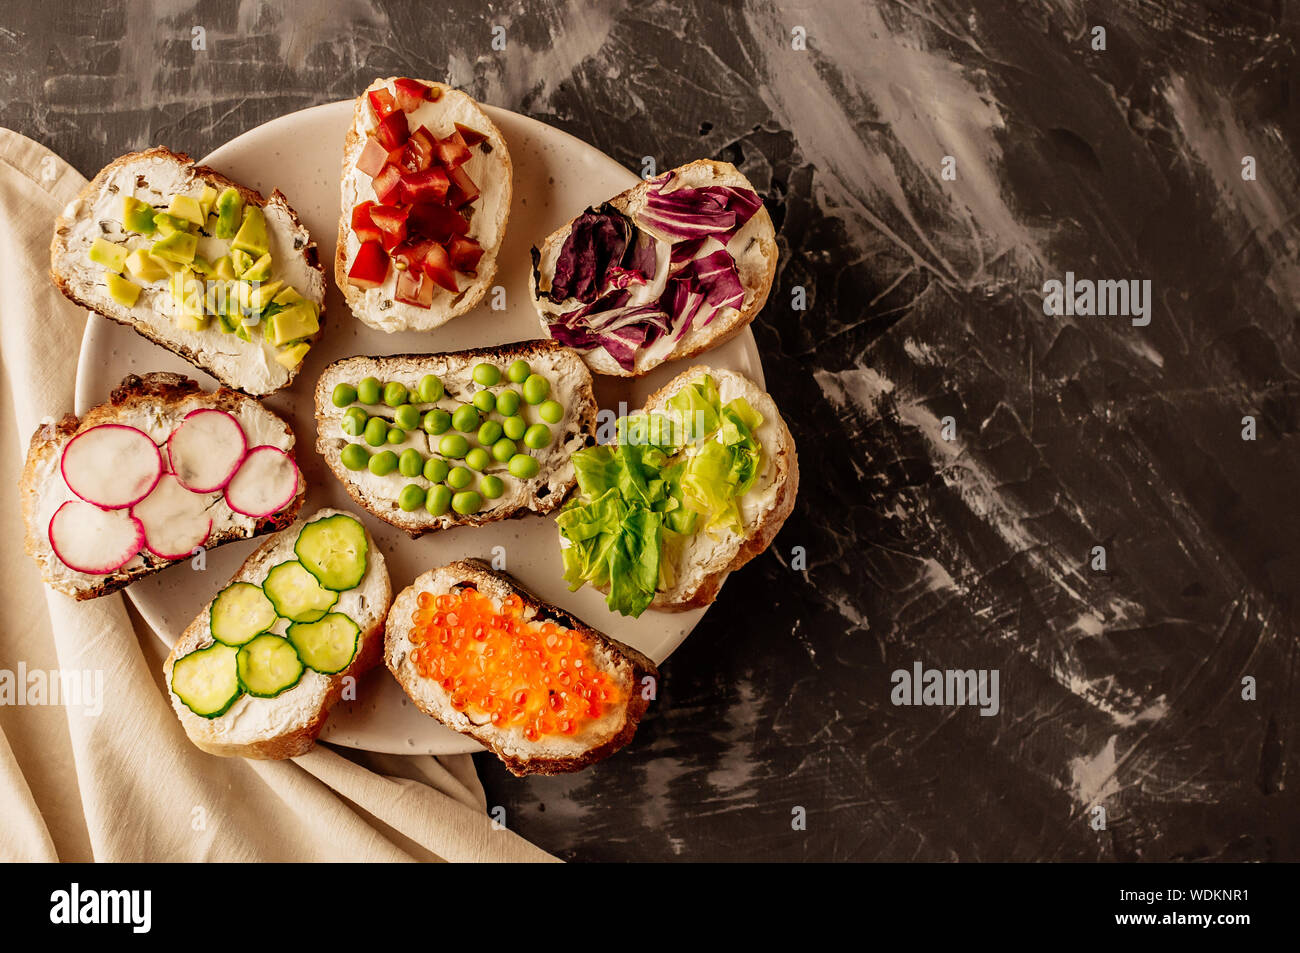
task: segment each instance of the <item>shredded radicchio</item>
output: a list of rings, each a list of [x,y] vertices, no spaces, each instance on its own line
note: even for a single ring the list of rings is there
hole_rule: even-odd
[[[677,189],[665,191],[675,176],[675,172],[670,172],[649,185],[644,208],[638,216],[642,222],[675,239],[694,239],[709,235],[733,235],[749,220],[763,203],[757,194],[749,189],[719,186]]]

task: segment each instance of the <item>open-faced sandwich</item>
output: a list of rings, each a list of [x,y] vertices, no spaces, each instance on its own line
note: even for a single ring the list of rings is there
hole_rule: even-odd
[[[335,270],[336,280],[356,318],[382,331],[429,330],[473,308],[491,285],[512,199],[512,166],[504,138],[477,103],[466,94],[444,84],[404,78],[377,79],[359,98],[345,144],[341,189],[342,207]]]
[[[478,525],[525,514],[550,512],[561,504],[574,485],[573,453],[594,442],[596,409],[589,370],[575,352],[545,340],[438,354],[347,358],[327,366],[316,388],[317,449],[357,504],[412,535],[458,525]]]
[[[289,385],[321,329],[325,282],[314,242],[279,190],[268,199],[181,155],[160,147],[120,157],[100,172],[57,219],[51,250],[51,276],[65,296],[179,354],[227,386],[253,396],[266,395]]]
[[[540,600],[508,576],[477,560],[464,560],[424,573],[395,599],[386,624],[384,657],[386,664],[418,708],[449,727],[479,741],[495,753],[515,775],[565,773],[580,770],[625,746],[632,738],[653,694],[657,668],[646,656],[598,632],[566,612]]]
[[[178,639],[163,668],[174,709],[192,743],[212,754],[263,759],[283,759],[303,754],[313,746],[333,706],[381,656],[382,635],[392,593],[384,558],[359,520],[342,511],[324,508],[305,521],[298,521],[260,546]]]
[[[222,387],[211,394],[188,378],[166,372],[129,376],[113,392],[109,402],[89,410],[81,420],[72,414],[43,424],[33,436],[20,482],[27,552],[37,560],[46,584],[79,600],[106,595],[178,561],[190,559],[196,550],[275,531],[291,523],[301,505],[306,486],[293,458],[294,434],[286,423],[255,400]]]
[[[713,603],[727,573],[739,568],[767,548],[794,507],[798,483],[798,462],[792,436],[769,395],[740,373],[700,366],[685,371],[652,396],[641,411],[618,419],[616,440],[577,452],[573,459],[579,491],[556,517],[566,580],[574,590],[587,582],[606,592],[609,609],[637,617],[648,607],[675,612]]]
[[[732,164],[700,159],[639,184],[598,207],[592,207],[533,248],[532,296],[546,333],[560,343],[579,349],[594,372],[618,376],[640,376],[666,361],[692,357],[733,337],[749,324],[765,304],[775,273],[777,253],[773,224],[753,186]]]

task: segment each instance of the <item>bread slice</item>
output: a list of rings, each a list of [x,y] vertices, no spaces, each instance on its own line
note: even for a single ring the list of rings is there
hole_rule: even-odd
[[[470,96],[441,82],[421,81],[436,92],[437,99],[425,102],[407,117],[411,132],[425,125],[435,137],[442,138],[456,132],[454,123],[461,123],[487,136],[485,144],[471,148],[472,157],[463,167],[482,192],[472,204],[468,235],[484,248],[474,276],[456,273],[457,294],[437,286],[430,309],[422,308],[397,301],[394,296],[398,274],[392,266],[382,287],[367,289],[350,284],[347,276],[361,245],[351,228],[352,210],[363,201],[377,201],[372,178],[355,167],[368,136],[377,126],[367,93],[385,86],[391,93],[396,77],[374,80],[357,99],[353,119],[345,140],[341,184],[341,210],[335,266],[335,280],[354,315],[368,326],[388,332],[433,329],[474,308],[490,288],[496,274],[498,253],[504,236],[512,199],[513,167],[505,139],[498,128]]]
[[[545,339],[444,353],[346,358],[327,366],[316,387],[317,450],[356,503],[381,519],[415,537],[429,531],[461,525],[479,525],[532,513],[545,514],[557,508],[576,484],[571,458],[574,452],[593,443],[597,409],[589,370],[575,352]],[[539,462],[538,475],[521,481],[508,476],[504,464],[493,462],[488,471],[504,479],[506,492],[477,513],[462,516],[452,511],[434,517],[423,506],[407,513],[398,507],[398,496],[405,485],[414,484],[427,491],[433,485],[423,477],[404,477],[396,471],[381,477],[366,470],[352,471],[343,466],[340,454],[348,442],[359,438],[346,436],[341,427],[345,408],[334,407],[330,396],[338,383],[356,384],[365,377],[375,377],[381,382],[400,381],[413,393],[423,375],[432,374],[442,379],[446,394],[437,405],[449,411],[481,389],[472,379],[472,370],[478,362],[492,362],[503,370],[516,359],[523,359],[552,382],[551,396],[564,406],[564,417],[550,428],[555,436],[548,448],[532,452]],[[373,449],[400,452],[412,446],[428,459],[441,439],[416,428],[402,444]],[[393,419],[394,410],[382,405],[362,408],[370,415]],[[538,422],[537,409],[522,403],[520,410],[529,424]],[[519,387],[503,378],[493,391]],[[424,411],[435,405],[416,403]]]
[[[674,342],[670,333],[636,352],[632,369],[625,369],[602,346],[581,352],[594,373],[623,377],[642,376],[663,362],[690,358],[734,338],[752,321],[765,304],[775,276],[778,253],[773,222],[762,205],[727,244],[745,294],[740,308],[724,308],[706,325],[696,320],[686,334]],[[579,306],[574,298],[556,304],[547,298],[558,255],[573,227],[575,219],[548,236],[533,252],[534,265],[530,290],[545,333],[549,334],[555,316]],[[673,189],[718,186],[756,190],[744,175],[729,163],[710,160],[696,160],[671,171]],[[648,189],[663,176],[642,182],[610,199],[607,205],[631,218],[637,226],[664,243],[673,239],[638,218],[645,206]],[[630,303],[641,304],[654,300],[650,284],[642,294],[651,296],[644,302],[634,286]]]
[[[325,283],[315,244],[284,195],[277,190],[268,199],[207,167],[195,165],[189,156],[160,147],[124,155],[103,168],[64,210],[56,222],[51,247],[51,276],[62,293],[74,302],[128,327],[189,361],[227,386],[253,396],[263,396],[290,385],[301,364],[289,369],[276,361],[276,351],[259,331],[247,342],[232,333],[223,333],[213,320],[204,330],[195,331],[179,327],[173,317],[173,301],[167,280],[143,285],[137,302],[129,308],[110,297],[101,268],[86,257],[94,239],[101,237],[135,248],[150,246],[154,238],[124,232],[121,226],[122,199],[128,195],[164,210],[175,194],[190,194],[206,185],[220,192],[228,187],[239,190],[246,204],[261,206],[265,213],[275,278],[280,278],[318,306],[323,324]],[[199,253],[224,254],[226,240],[201,238]],[[320,330],[310,340],[318,340]]]
[[[687,538],[676,560],[676,584],[669,589],[657,591],[650,608],[668,611],[687,611],[713,603],[728,573],[738,569],[767,549],[794,508],[799,482],[798,460],[794,440],[773,399],[747,377],[735,371],[696,365],[678,375],[646,401],[643,410],[665,412],[667,400],[684,387],[706,374],[711,375],[723,404],[741,396],[764,418],[756,434],[763,448],[763,470],[753,488],[739,501],[746,532],[742,535],[731,529],[703,530]]]
[[[396,597],[388,618],[385,635],[385,663],[418,708],[454,730],[476,739],[498,756],[515,776],[576,772],[614,753],[629,742],[648,706],[645,679],[658,679],[658,670],[651,660],[639,652],[600,633],[572,615],[539,599],[508,575],[493,570],[479,560],[469,558],[424,573]],[[444,595],[467,585],[492,598],[498,610],[506,597],[515,594],[522,600],[526,619],[551,622],[574,632],[590,649],[592,662],[609,675],[623,696],[623,701],[570,736],[554,734],[529,742],[518,723],[501,729],[472,707],[460,712],[451,705],[451,696],[438,681],[420,674],[411,656],[412,615],[417,611],[419,594]],[[557,682],[549,691],[560,690]]]
[[[177,424],[194,409],[211,408],[228,412],[238,419],[250,445],[269,444],[291,453],[296,439],[290,426],[257,401],[223,387],[207,393],[195,381],[173,373],[154,373],[143,376],[129,375],[113,390],[109,402],[91,409],[80,419],[72,414],[42,423],[32,437],[20,482],[26,552],[36,560],[47,585],[78,600],[95,598],[120,590],[132,582],[182,560],[163,559],[145,550],[116,572],[106,575],[91,575],[68,568],[53,551],[48,534],[49,522],[59,506],[75,497],[63,481],[60,470],[63,449],[75,435],[100,424],[119,423],[139,427],[161,444]],[[273,532],[292,522],[301,506],[307,487],[300,473],[297,493],[290,503],[275,515],[259,519],[232,512],[218,491],[209,509],[214,523],[205,548]]]
[[[366,572],[357,588],[341,592],[333,610],[350,616],[360,629],[360,643],[352,662],[341,672],[327,676],[308,668],[294,687],[271,699],[242,695],[224,714],[209,719],[193,713],[171,689],[174,663],[181,657],[213,643],[208,604],[180,636],[164,664],[164,678],[174,710],[193,744],[214,755],[273,760],[295,757],[309,751],[322,730],[331,708],[341,697],[345,686],[354,687],[360,676],[379,663],[385,618],[393,597],[385,559],[367,531],[368,559]],[[295,559],[294,544],[304,525],[344,511],[326,508],[287,527],[253,552],[230,581],[260,584],[276,564]],[[270,631],[282,635],[289,622],[280,618]]]

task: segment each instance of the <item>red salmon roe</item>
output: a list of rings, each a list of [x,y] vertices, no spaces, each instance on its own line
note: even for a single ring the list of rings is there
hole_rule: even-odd
[[[419,594],[409,639],[420,648],[410,655],[421,676],[436,681],[450,693],[452,708],[502,728],[518,727],[529,742],[553,734],[570,735],[624,702],[622,689],[594,664],[590,646],[580,635],[551,621],[539,622],[525,619],[523,602],[517,594],[510,594],[500,605],[476,590],[467,588],[447,595]]]

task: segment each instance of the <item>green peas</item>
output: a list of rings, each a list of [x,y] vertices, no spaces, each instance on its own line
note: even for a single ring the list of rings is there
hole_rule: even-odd
[[[340,381],[333,390],[331,399],[334,406],[341,408],[349,405],[356,401],[358,396],[356,388],[349,384]]]
[[[398,445],[404,442],[407,438],[405,431],[397,427],[393,427],[388,430],[386,438],[388,444],[394,445]]]
[[[518,479],[530,479],[538,474],[539,468],[537,461],[532,457],[524,453],[517,453],[510,460],[508,466],[509,472]]]
[[[344,433],[350,436],[359,436],[364,433],[368,418],[364,410],[355,406],[344,413],[340,425]]]
[[[522,439],[528,426],[521,416],[509,416],[502,423],[503,432],[505,436],[513,440],[518,440]]]
[[[361,444],[350,443],[341,451],[341,461],[348,470],[358,471],[366,468],[370,454]]]
[[[397,408],[395,415],[395,424],[402,429],[408,431],[413,430],[420,426],[421,420],[421,415],[419,410],[411,404],[405,404]]]
[[[421,475],[423,471],[424,462],[419,451],[413,448],[408,448],[401,453],[398,462],[398,469],[403,476],[414,477]]]
[[[531,369],[527,361],[520,359],[513,362],[507,370],[507,378],[514,383],[522,383],[531,375]]]
[[[424,415],[423,426],[424,431],[432,436],[444,433],[451,425],[451,416],[447,411],[440,409],[433,409]]]
[[[399,382],[389,382],[384,386],[383,395],[384,403],[390,407],[397,407],[408,402],[409,394],[407,388]]]
[[[516,444],[512,440],[503,437],[497,441],[492,445],[491,452],[493,457],[497,462],[506,463],[516,454]]]
[[[529,405],[536,405],[545,400],[549,392],[550,384],[546,378],[538,374],[530,374],[528,378],[523,382],[522,391],[524,399]]]
[[[447,434],[440,439],[438,450],[442,456],[455,459],[462,459],[470,448],[466,438],[458,434]]]
[[[451,506],[452,500],[452,492],[446,486],[439,484],[430,488],[426,497],[425,508],[433,516],[445,515]]]
[[[455,494],[452,499],[452,509],[457,513],[463,515],[469,515],[478,511],[482,505],[482,498],[478,492],[472,491],[463,491]]]
[[[481,447],[477,447],[469,450],[465,457],[465,462],[467,466],[473,470],[482,472],[491,462],[491,455],[487,450]]]
[[[474,380],[481,385],[485,387],[490,387],[496,385],[500,379],[500,372],[497,367],[489,363],[478,363],[473,369],[472,375]]]
[[[497,440],[501,438],[503,432],[501,426],[498,422],[489,420],[483,423],[480,427],[477,434],[477,440],[480,445],[486,447],[492,446]]]
[[[441,399],[445,391],[442,382],[435,376],[430,374],[422,377],[418,385],[418,395],[421,402],[432,403]]]
[[[550,430],[545,423],[538,423],[527,428],[523,438],[524,445],[532,449],[541,449],[550,444],[552,437]]]
[[[496,400],[492,392],[487,390],[483,390],[476,393],[472,399],[473,406],[485,414],[490,413],[495,407]]]
[[[384,419],[377,417],[371,417],[366,424],[363,433],[364,441],[371,446],[377,447],[384,444],[388,435],[388,424]]]
[[[510,417],[517,413],[520,403],[520,396],[516,391],[507,389],[498,394],[496,398],[496,410],[504,417]]]
[[[476,431],[480,425],[481,421],[480,415],[474,407],[467,404],[463,404],[452,413],[451,421],[454,428],[462,433],[467,433]]]
[[[426,479],[433,483],[439,483],[446,479],[449,472],[449,467],[445,460],[436,457],[432,457],[424,462],[423,474]]]
[[[407,484],[400,492],[398,498],[398,505],[403,511],[412,512],[425,504],[426,496],[425,490],[416,484]]]
[[[483,495],[488,499],[498,499],[504,492],[504,482],[499,478],[492,475],[486,475],[481,479],[479,488]]]
[[[385,476],[394,471],[398,464],[398,457],[393,451],[385,450],[371,457],[368,462],[368,468],[371,473],[377,476]]]
[[[363,404],[372,405],[380,403],[380,383],[375,377],[367,377],[358,382],[357,387],[358,400]]]
[[[542,403],[538,409],[539,414],[544,421],[551,424],[556,424],[563,418],[564,412],[563,406],[558,402],[554,400],[547,400]]]
[[[470,470],[464,467],[457,467],[451,469],[445,479],[446,485],[454,490],[461,490],[469,486],[473,481],[473,476]]]

